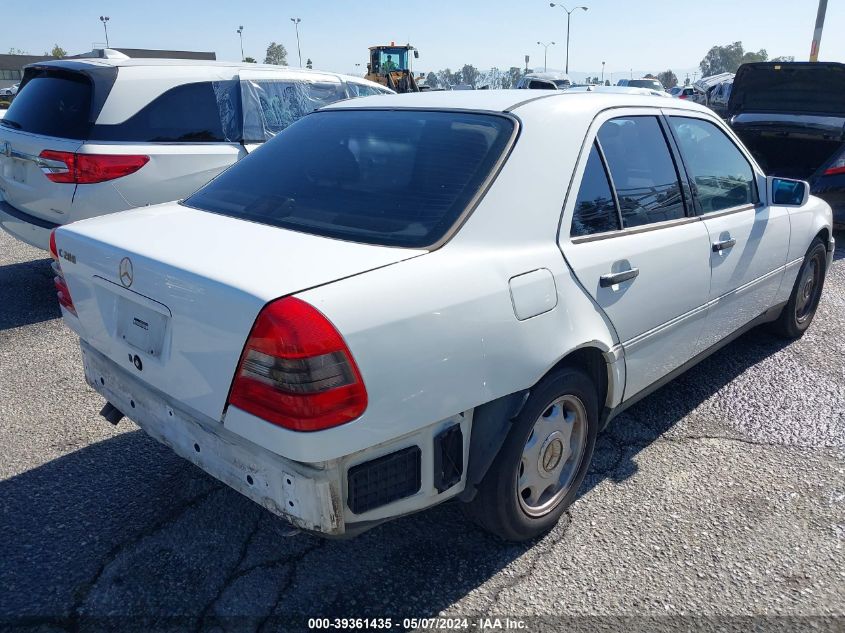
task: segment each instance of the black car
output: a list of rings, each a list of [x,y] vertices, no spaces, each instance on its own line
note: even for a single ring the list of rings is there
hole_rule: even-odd
[[[766,62],[742,65],[737,71],[728,103],[727,116],[732,127],[768,174],[805,180],[810,183],[812,193],[827,201],[832,206],[836,228],[845,228],[845,64],[829,62]]]

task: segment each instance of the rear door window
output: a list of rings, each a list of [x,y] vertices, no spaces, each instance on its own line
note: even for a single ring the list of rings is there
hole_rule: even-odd
[[[757,197],[754,172],[749,162],[728,136],[713,123],[699,119],[684,117],[669,117],[670,125],[679,146],[689,175],[695,184],[698,199],[704,213],[718,211],[734,207],[756,203]]]
[[[92,98],[92,87],[90,81],[80,73],[57,71],[40,71],[27,81],[10,106],[0,124],[35,134],[78,140],[84,140],[89,132]]]
[[[170,89],[154,99],[126,121],[122,123],[111,125],[99,124],[92,127],[91,140],[135,142],[222,142],[236,139],[227,139],[214,87],[212,82],[198,82],[178,86]]]
[[[313,234],[364,243],[419,248],[437,243],[465,213],[472,198],[478,193],[509,144],[515,126],[511,119],[504,116],[470,113],[403,110],[373,111],[348,109],[319,112],[305,117],[263,146],[261,150],[249,155],[185,201],[188,206],[260,223]]]
[[[620,229],[617,209],[613,197],[607,175],[595,143],[591,148],[579,190],[573,217],[570,234],[574,237],[606,232]]]
[[[685,210],[677,171],[661,126],[655,116],[633,116],[613,119],[603,124],[599,131],[598,136],[619,201],[623,228],[638,226],[685,217]]]

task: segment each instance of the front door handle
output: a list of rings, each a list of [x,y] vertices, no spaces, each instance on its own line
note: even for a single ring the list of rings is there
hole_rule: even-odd
[[[736,243],[736,239],[732,238],[721,241],[712,243],[712,248],[713,252],[719,252],[733,247]]]
[[[626,281],[636,278],[639,274],[639,268],[632,268],[627,270],[615,273],[605,274],[600,277],[600,286],[604,288],[619,284]]]

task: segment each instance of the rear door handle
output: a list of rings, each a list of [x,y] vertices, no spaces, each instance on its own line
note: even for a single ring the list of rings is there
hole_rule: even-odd
[[[600,286],[604,288],[619,284],[626,281],[636,278],[639,274],[639,268],[632,268],[627,270],[615,273],[605,274],[600,277]]]
[[[733,247],[736,243],[736,239],[732,238],[725,240],[712,243],[712,248],[713,252],[719,252]]]

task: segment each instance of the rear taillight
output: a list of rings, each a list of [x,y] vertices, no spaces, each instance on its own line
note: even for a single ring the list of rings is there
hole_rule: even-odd
[[[59,183],[92,184],[115,179],[134,173],[143,167],[151,159],[145,155],[113,155],[83,154],[50,150],[43,150],[39,156],[42,161],[41,168],[46,177],[52,181]]]
[[[229,397],[229,403],[274,424],[297,431],[316,431],[344,424],[361,416],[367,407],[367,392],[357,366],[344,340],[329,320],[313,306],[297,298],[287,297],[270,303],[262,309],[253,327],[242,354]]]
[[[845,174],[845,149],[842,149],[833,161],[827,165],[822,175],[828,176]]]
[[[59,304],[75,316],[77,315],[70,293],[61,269],[59,253],[56,245],[55,232],[54,228],[50,235],[49,242],[50,253],[53,259],[53,268],[55,273],[54,280],[54,284],[57,294]]]

